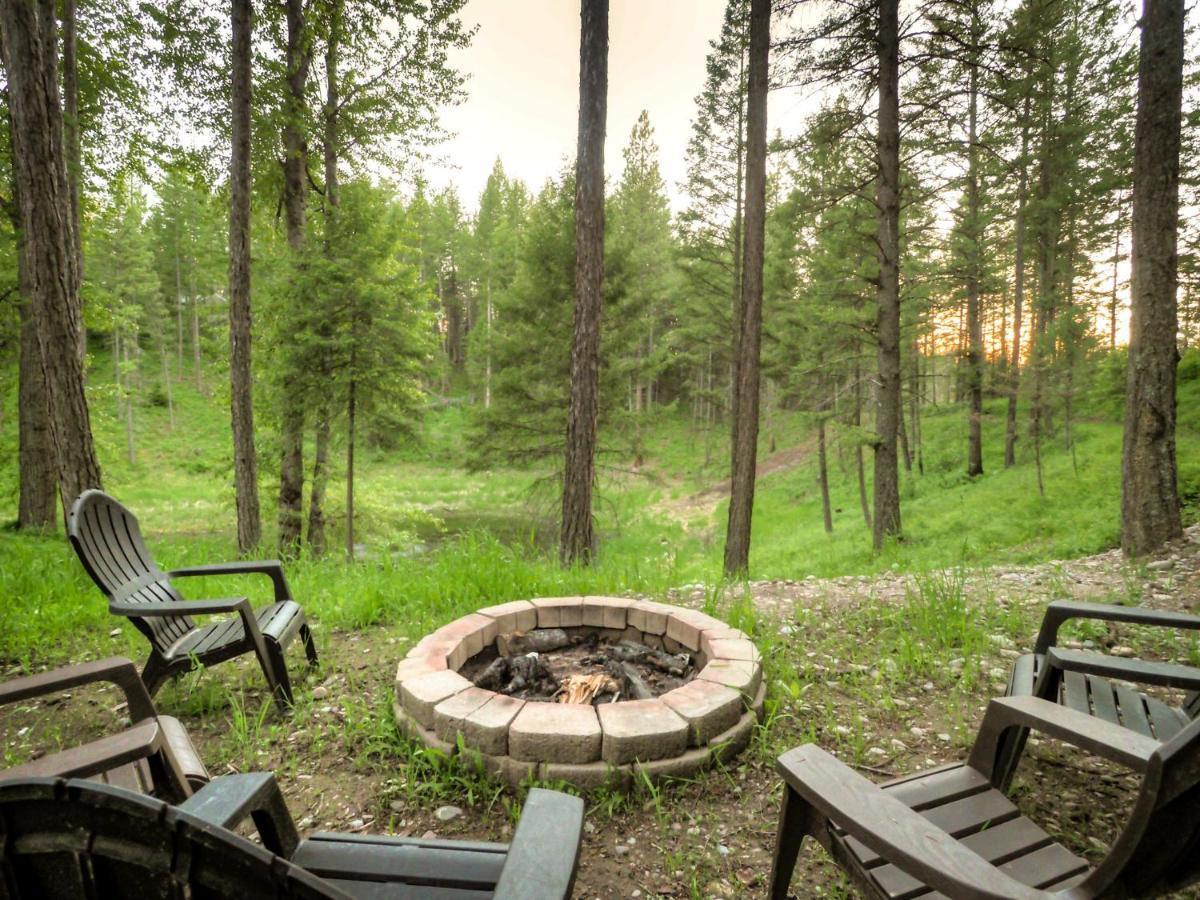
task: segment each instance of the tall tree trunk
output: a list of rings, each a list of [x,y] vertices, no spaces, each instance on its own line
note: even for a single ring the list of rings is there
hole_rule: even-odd
[[[311,56],[307,40],[304,0],[285,0],[287,35],[283,138],[284,208],[288,243],[295,277],[299,276],[306,237],[306,206],[307,148],[303,127],[305,108],[305,92]],[[278,504],[278,546],[280,555],[286,558],[296,554],[301,538],[304,474],[303,455],[305,414],[304,396],[289,378],[284,385],[280,433],[281,453]]]
[[[899,181],[898,0],[879,0],[879,78],[878,137],[879,175],[876,194],[878,213],[877,235],[880,269],[877,297],[878,382],[874,471],[874,506],[873,539],[875,550],[882,550],[887,535],[897,535],[902,531],[898,482],[897,436],[900,411],[900,312],[899,289]]]
[[[969,425],[967,476],[974,477],[983,474],[982,433],[983,342],[980,292],[981,242],[977,132],[978,110],[978,65],[972,50],[969,78],[967,206],[968,230],[966,293],[967,300]],[[972,8],[972,34],[974,39],[980,31],[977,9]]]
[[[31,306],[31,292],[21,224],[19,190],[14,171],[12,175],[12,200],[4,204],[17,244],[16,262],[18,277],[19,354],[18,371],[18,459],[19,481],[18,527],[24,529],[48,529],[55,524],[55,500],[57,492],[57,474],[50,432],[48,403],[41,375],[36,323]]]
[[[340,202],[338,171],[338,153],[339,61],[342,14],[342,0],[333,0],[330,7],[329,33],[325,56],[326,70],[326,100],[324,110],[323,159],[325,183],[325,254],[331,257],[335,239],[336,212]],[[332,409],[329,403],[323,401],[318,405],[315,439],[313,471],[310,493],[308,532],[308,544],[314,556],[321,557],[326,548],[324,505],[329,473],[328,467]],[[328,338],[328,330],[324,323],[320,323],[321,337]],[[329,376],[328,365],[322,360],[323,375]]]
[[[183,314],[184,304],[182,286],[182,278],[178,242],[178,222],[176,228],[176,244],[174,258],[175,282],[176,343],[177,359],[176,370],[179,378],[182,378],[184,359],[184,337]]]
[[[166,335],[160,335],[159,344],[159,350],[162,380],[167,403],[169,418],[169,431],[173,432],[175,427],[175,415],[173,397],[173,388],[170,367],[170,355],[167,348],[167,339]]]
[[[862,424],[862,392],[861,388],[862,376],[859,363],[856,359],[854,373],[854,399],[852,423],[855,427],[854,441],[856,473],[861,511],[863,515],[865,524],[868,529],[872,528],[872,513],[866,485],[863,444],[859,430]]]
[[[203,394],[204,390],[202,366],[201,335],[199,305],[199,299],[196,295],[194,290],[189,284],[189,298],[191,309],[191,333],[193,356],[193,364],[195,384],[197,392]]]
[[[78,352],[62,353],[63,347],[78,348],[81,334],[79,280],[63,143],[63,117],[59,99],[55,3],[51,0],[32,2],[7,2],[0,4],[0,30],[8,79],[8,97],[13,147],[13,164],[29,290],[30,312],[36,328],[40,372],[47,402],[50,436],[64,510],[83,490],[101,485],[84,390],[82,359]]]
[[[124,420],[127,445],[127,461],[131,467],[137,462],[134,423],[134,396],[133,392],[136,385],[135,379],[131,375],[133,370],[130,364],[130,354],[129,345],[130,341],[127,339],[122,342],[122,361],[127,374],[126,381],[126,393],[124,407]],[[136,333],[133,338],[136,353],[136,344],[137,338]]]
[[[741,298],[738,305],[740,320],[735,328],[739,351],[736,361],[737,386],[734,395],[736,405],[733,410],[735,443],[732,448],[731,491],[724,558],[724,573],[729,576],[746,576],[748,569],[756,469],[760,390],[760,357],[765,229],[766,151],[769,36],[771,7],[770,0],[751,0],[748,71],[744,243]]]
[[[346,548],[348,561],[354,562],[355,557],[355,526],[354,487],[355,471],[354,462],[356,431],[356,382],[352,376],[348,386],[347,409],[346,483]],[[351,354],[352,368],[354,354],[352,349]]]
[[[604,267],[604,142],[606,126],[609,0],[581,0],[580,88],[575,209],[576,256],[575,273],[575,302],[571,367],[571,389],[563,486],[560,555],[563,563],[590,563],[597,551],[597,542],[592,514],[592,499],[599,399],[599,355],[602,290]]]
[[[732,261],[731,330],[732,334],[729,393],[730,426],[730,439],[731,455],[738,442],[739,421],[736,411],[739,405],[737,393],[739,386],[737,367],[741,358],[742,288],[743,276],[745,146],[744,137],[744,105],[739,98],[736,120],[735,155],[735,204],[734,217],[731,225]],[[740,92],[745,70],[745,54],[740,51],[738,81]]]
[[[1109,309],[1109,333],[1110,353],[1116,350],[1117,315],[1118,309],[1118,269],[1121,256],[1121,233],[1123,214],[1123,203],[1118,199],[1115,227],[1115,244],[1112,265],[1112,273]]]
[[[1025,98],[1022,125],[1014,241],[1015,245],[1014,278],[1013,331],[1011,356],[1008,375],[1008,390],[1004,463],[1006,468],[1015,465],[1015,448],[1018,437],[1017,420],[1017,408],[1020,377],[1022,338],[1022,324],[1025,284],[1026,221],[1027,211],[1028,169],[1027,157],[1028,149],[1030,98]]]
[[[81,202],[82,159],[78,101],[79,95],[76,0],[62,0],[63,71],[62,80],[64,111],[64,145],[69,203],[73,232],[73,249],[79,282],[83,280],[83,268]],[[86,353],[86,330],[80,308],[79,351],[82,359]]]
[[[231,151],[231,195],[229,241],[230,264],[229,285],[231,408],[239,551],[245,554],[261,542],[261,529],[254,433],[251,355],[250,242],[250,139],[251,117],[251,0],[232,0]]]
[[[1184,17],[1184,0],[1146,0],[1143,10],[1139,68],[1132,215],[1131,323],[1122,469],[1122,550],[1129,556],[1142,556],[1183,534],[1177,484],[1175,432],[1176,418],[1177,249]]]

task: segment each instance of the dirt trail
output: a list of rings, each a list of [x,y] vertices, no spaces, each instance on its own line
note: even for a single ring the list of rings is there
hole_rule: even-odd
[[[686,497],[665,499],[651,506],[651,512],[659,513],[688,526],[701,518],[707,520],[711,518],[718,504],[731,493],[730,479],[725,479]],[[772,453],[757,464],[756,477],[760,479],[777,472],[790,470],[806,462],[812,451],[811,441]]]

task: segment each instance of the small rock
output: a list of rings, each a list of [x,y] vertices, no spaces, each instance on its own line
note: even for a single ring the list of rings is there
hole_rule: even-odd
[[[1146,567],[1149,571],[1170,571],[1174,566],[1174,562],[1169,559],[1150,561]]]
[[[890,740],[890,745],[895,752],[907,752],[909,748],[907,746],[903,741],[894,738]]]
[[[439,821],[446,822],[452,821],[463,814],[463,810],[457,806],[449,805],[438,808],[435,813],[435,816]]]
[[[623,856],[629,853],[630,848],[626,845],[622,844],[617,844],[614,849],[617,856]]]
[[[114,628],[109,632],[109,636],[114,638],[120,636],[123,631],[119,628]]]
[[[951,735],[947,733],[938,733],[936,736],[939,741],[945,742],[949,742],[951,739]]]
[[[423,840],[437,839],[437,833],[432,830],[427,830],[422,836]]]
[[[717,849],[720,856],[724,857],[729,855],[730,851],[729,847],[722,844],[718,844]]]
[[[353,818],[349,823],[348,827],[352,830],[357,830],[362,829],[365,825],[365,821],[361,818]]]
[[[909,731],[912,735],[919,738],[923,737],[927,734],[927,730],[922,728],[918,726],[914,726],[909,729]]]
[[[327,698],[329,694],[329,690],[324,686],[317,686],[312,691],[312,696],[314,700],[322,700]]]
[[[399,801],[393,801],[388,805],[392,812],[399,813],[403,812],[405,808],[403,803]]]
[[[596,829],[592,822],[588,821],[585,822],[583,827],[585,832],[589,834],[594,833]]]
[[[876,758],[883,757],[887,755],[886,751],[879,747],[871,747],[866,752],[866,756]]]

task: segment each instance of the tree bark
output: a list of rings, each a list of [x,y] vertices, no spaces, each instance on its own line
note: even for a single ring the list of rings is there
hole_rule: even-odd
[[[251,0],[232,0],[231,151],[231,195],[229,245],[230,258],[229,285],[231,409],[239,550],[245,554],[261,542],[261,529],[254,436],[251,355],[250,245],[250,138],[251,116]]]
[[[312,52],[306,45],[306,26],[303,0],[285,0],[287,35],[283,138],[284,207],[287,237],[294,273],[299,274],[306,237],[306,189],[308,149],[304,131],[305,91]],[[303,449],[304,445],[305,401],[296,385],[284,382],[280,429],[281,455],[278,501],[278,546],[280,555],[286,558],[296,555],[301,539],[304,474]]]
[[[1140,49],[1132,213],[1131,323],[1122,469],[1122,548],[1127,556],[1143,556],[1182,534],[1176,470],[1177,260],[1184,13],[1183,0],[1144,0]]]
[[[876,195],[877,213],[877,233],[880,267],[877,295],[877,317],[876,326],[879,375],[874,466],[874,507],[873,542],[876,550],[882,550],[886,536],[901,534],[901,521],[898,482],[897,436],[900,411],[900,313],[899,286],[899,183],[898,0],[879,0],[879,77],[878,138],[879,172]]]
[[[334,0],[330,7],[329,33],[325,56],[326,70],[326,100],[324,109],[323,160],[325,183],[325,254],[332,255],[337,208],[340,202],[338,171],[338,122],[339,88],[338,74],[342,12],[342,0]],[[324,505],[329,475],[329,454],[332,408],[328,402],[322,401],[318,406],[315,439],[313,471],[311,485],[308,530],[308,546],[315,557],[324,555],[326,546]],[[328,338],[328,329],[321,322],[322,338]],[[328,375],[327,367],[322,361],[323,374]]]
[[[63,74],[62,78],[64,111],[64,144],[70,214],[73,228],[73,248],[79,280],[82,284],[83,272],[81,197],[82,160],[78,99],[79,95],[76,0],[62,0],[62,29],[63,43],[62,54]],[[80,301],[80,318],[79,351],[82,359],[86,354],[86,328],[83,323],[81,296]]]
[[[746,160],[743,261],[741,271],[740,317],[735,327],[737,339],[735,407],[732,411],[735,441],[732,450],[731,490],[724,557],[724,571],[727,576],[745,576],[748,571],[759,424],[760,368],[765,222],[767,104],[770,15],[770,0],[751,0],[748,69]]]
[[[9,109],[13,146],[14,179],[19,199],[30,312],[36,332],[40,374],[47,403],[50,437],[64,511],[84,489],[101,487],[100,468],[96,457],[84,390],[82,359],[78,352],[62,353],[62,348],[78,349],[81,331],[78,272],[63,143],[63,116],[59,98],[54,0],[0,3],[0,29],[8,78]]]
[[[1017,420],[1018,393],[1020,380],[1022,325],[1025,283],[1026,213],[1028,182],[1028,167],[1027,163],[1030,101],[1028,96],[1024,103],[1018,183],[1014,242],[1015,246],[1014,279],[1013,338],[1008,377],[1008,393],[1004,463],[1006,468],[1015,465],[1015,448],[1018,437]]]
[[[967,267],[966,280],[968,349],[967,355],[969,411],[969,431],[967,472],[968,478],[983,475],[982,436],[983,341],[980,290],[980,259],[979,184],[977,136],[978,106],[978,64],[972,49],[969,77],[967,205],[968,227]],[[978,44],[979,22],[977,8],[972,8],[972,38]]]
[[[575,267],[575,300],[571,370],[571,393],[568,417],[560,544],[560,556],[563,564],[590,563],[598,549],[592,514],[592,504],[599,395],[599,353],[604,256],[604,142],[606,126],[609,0],[581,0],[580,88],[575,207],[576,262]]]
[[[55,502],[57,490],[57,474],[50,432],[48,403],[40,370],[40,355],[37,340],[37,325],[32,312],[31,293],[23,242],[19,191],[14,172],[12,179],[12,200],[5,205],[17,244],[16,260],[18,279],[19,359],[18,366],[18,460],[19,480],[18,527],[24,529],[47,529],[55,525]]]

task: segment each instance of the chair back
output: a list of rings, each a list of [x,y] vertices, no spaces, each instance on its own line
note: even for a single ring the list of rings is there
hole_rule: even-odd
[[[1128,823],[1108,855],[1088,880],[1098,888],[1098,897],[1153,897],[1180,890],[1200,880],[1200,719],[1191,723],[1155,751],[1143,776],[1141,789]]]
[[[145,545],[136,517],[128,509],[100,490],[87,490],[75,500],[68,517],[68,534],[70,542],[88,574],[111,602],[157,604],[177,602],[182,599],[165,574],[159,569]],[[133,618],[133,622],[161,653],[196,626],[188,616]]]
[[[349,898],[342,891],[246,839],[157,800],[114,787],[81,780],[27,779],[0,783],[0,898],[7,900],[71,900],[98,897],[114,900],[143,900],[154,897],[190,897],[199,900],[244,900],[251,897],[309,898]]]

